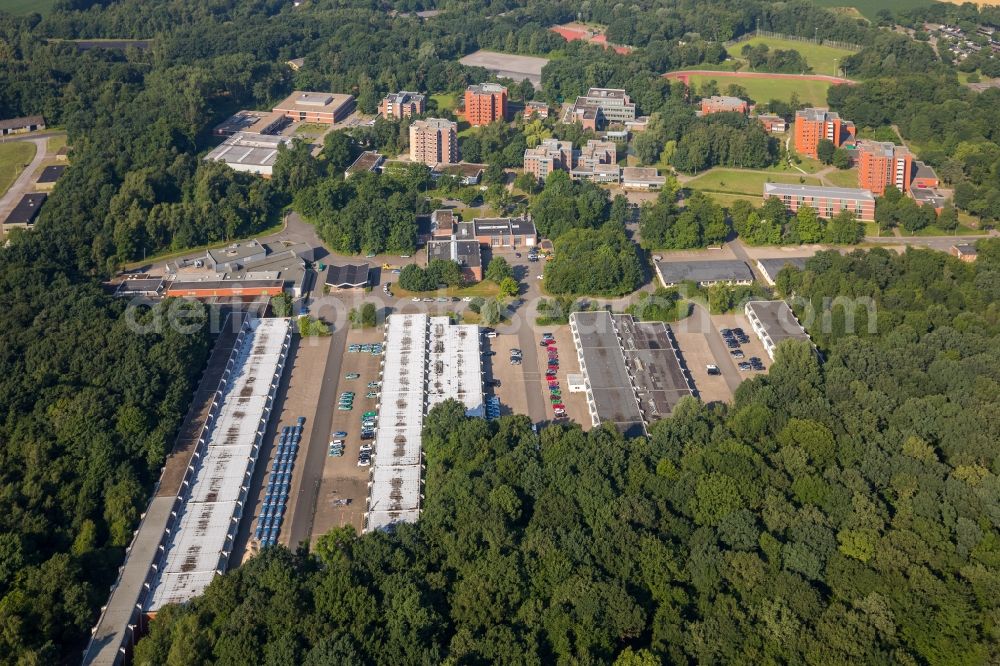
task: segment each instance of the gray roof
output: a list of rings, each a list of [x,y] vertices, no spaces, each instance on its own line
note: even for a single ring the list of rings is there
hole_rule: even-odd
[[[427,244],[429,260],[437,259],[455,261],[461,266],[468,267],[478,267],[482,265],[481,246],[477,240],[466,240],[450,239],[444,240],[429,241]]]
[[[808,197],[824,199],[844,199],[870,201],[874,203],[875,199],[874,195],[868,190],[856,188],[847,188],[778,183],[764,183],[764,195],[781,196]]]
[[[20,129],[32,125],[39,125],[44,124],[44,118],[40,115],[33,115],[35,116],[22,117],[0,120],[0,130],[15,129]]]
[[[46,166],[37,180],[38,183],[54,183],[61,177],[66,168],[65,165]]]
[[[251,239],[251,241],[240,243],[235,243],[222,248],[209,249],[206,254],[208,261],[216,265],[222,264],[237,263],[237,264],[250,257],[266,254],[267,249],[257,241]]]
[[[786,302],[781,300],[773,301],[751,301],[746,304],[746,309],[752,312],[759,320],[765,331],[776,347],[781,341],[788,339],[810,340],[809,336],[799,322]]]
[[[223,161],[229,164],[234,164],[258,166],[273,166],[277,158],[279,145],[283,144],[287,145],[291,143],[292,139],[288,137],[256,134],[244,132],[237,132],[228,138],[221,144],[206,155],[205,160]]]
[[[664,285],[678,284],[687,281],[692,281],[697,283],[718,282],[749,282],[753,280],[753,274],[747,264],[739,260],[717,260],[709,261],[684,259],[671,261],[656,261],[656,269]]]
[[[368,283],[369,277],[369,263],[338,266],[333,265],[329,266],[325,283],[330,286],[343,288],[350,287],[359,287],[364,286]]]
[[[377,168],[385,159],[383,155],[375,151],[363,151],[351,165],[347,167],[345,173],[349,174],[363,172],[370,172]]]
[[[48,196],[43,193],[31,193],[24,195],[7,217],[3,224],[19,224],[28,225],[33,224]]]
[[[773,280],[780,271],[786,266],[791,266],[798,269],[804,269],[809,257],[783,257],[779,258],[770,258],[757,260],[758,265],[767,277]]]

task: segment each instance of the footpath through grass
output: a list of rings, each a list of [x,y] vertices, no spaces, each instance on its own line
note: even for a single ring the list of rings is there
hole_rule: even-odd
[[[35,158],[36,148],[34,143],[26,141],[24,142],[12,142],[0,144],[0,195],[5,194],[25,167]]]
[[[765,37],[755,37],[749,40],[731,46],[727,50],[730,56],[742,60],[741,50],[747,45],[756,46],[760,44],[765,44],[772,50],[795,50],[800,53],[812,69],[813,74],[836,75],[836,69],[846,56],[851,56],[854,52],[846,49],[823,45],[819,45],[808,42]]]

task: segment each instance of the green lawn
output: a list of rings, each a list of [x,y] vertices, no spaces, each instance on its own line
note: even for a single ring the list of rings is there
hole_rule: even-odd
[[[499,292],[499,287],[494,283],[486,280],[464,287],[452,287],[441,290],[434,290],[426,292],[412,292],[399,287],[397,282],[393,282],[391,289],[394,296],[400,298],[427,297],[436,298],[440,296],[461,298],[468,297],[496,297]]]
[[[304,123],[297,127],[295,133],[298,134],[320,135],[327,131],[330,126],[316,123]]]
[[[755,197],[762,196],[764,184],[768,182],[782,183],[820,185],[819,179],[813,176],[778,173],[763,173],[734,169],[713,169],[689,181],[685,186],[695,190],[715,192],[734,195],[749,195]]]
[[[881,9],[888,9],[895,12],[924,7],[931,3],[926,0],[814,0],[815,4],[823,7],[834,8],[846,6],[856,8],[868,19],[875,19],[877,12]]]
[[[454,109],[457,105],[458,97],[457,93],[443,93],[439,94],[430,95],[431,100],[437,104],[437,111],[445,111]]]
[[[36,149],[35,144],[31,142],[11,142],[0,144],[0,194],[6,193],[17,177],[23,170],[25,166],[30,164],[35,155]]]
[[[959,224],[958,228],[954,231],[945,231],[935,226],[930,226],[920,230],[913,235],[918,236],[944,236],[967,235],[983,235],[987,234],[984,230]]]
[[[47,153],[54,154],[67,145],[67,134],[57,134],[59,135],[52,136],[47,139]]]
[[[826,175],[826,179],[831,186],[849,188],[855,188],[859,187],[858,182],[858,176],[857,169],[854,168],[842,171],[838,169]]]
[[[755,46],[759,44],[767,44],[771,50],[797,50],[816,74],[835,75],[837,63],[853,53],[853,51],[824,45],[818,45],[806,42],[763,37],[755,37],[747,41],[731,46],[727,50],[732,58],[741,58],[741,51],[745,45]]]
[[[801,103],[819,106],[826,106],[827,92],[831,84],[822,81],[789,79],[717,77],[716,81],[720,91],[724,92],[730,84],[735,84],[744,88],[756,103],[766,103],[772,99],[790,101],[792,94],[797,93]],[[690,82],[692,86],[699,87],[707,81],[714,78],[710,75],[696,75],[690,75]]]
[[[46,14],[51,11],[55,3],[55,0],[0,0],[0,12],[7,12],[14,15],[24,15],[32,13]]]

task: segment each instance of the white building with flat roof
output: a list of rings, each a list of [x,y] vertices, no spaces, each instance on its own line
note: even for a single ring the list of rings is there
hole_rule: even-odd
[[[258,134],[246,132],[237,132],[228,138],[221,144],[206,155],[205,161],[221,161],[237,171],[253,173],[269,178],[273,172],[273,167],[277,158],[280,146],[287,146],[293,141],[290,137]]]

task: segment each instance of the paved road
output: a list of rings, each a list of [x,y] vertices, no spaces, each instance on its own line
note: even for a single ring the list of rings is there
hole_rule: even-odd
[[[342,360],[346,347],[348,326],[339,326],[331,337],[329,353],[316,411],[309,435],[299,488],[299,492],[289,526],[288,537],[289,547],[293,549],[300,543],[309,540],[312,533],[313,521],[317,505],[333,417],[333,411],[341,372]]]
[[[994,230],[988,234],[980,235],[947,236],[927,237],[914,237],[892,236],[880,237],[866,236],[863,240],[867,243],[885,245],[908,245],[924,247],[947,252],[956,242],[973,242],[985,238],[998,236],[998,232]]]
[[[34,137],[30,141],[36,145],[35,155],[31,163],[22,171],[8,190],[0,199],[0,217],[5,217],[13,209],[24,194],[32,190],[34,172],[39,168],[46,157],[46,139]]]
[[[756,280],[764,284],[769,284],[759,270],[755,262],[748,254],[739,238],[735,238],[725,244],[733,253],[736,258],[744,262],[750,269]]]

